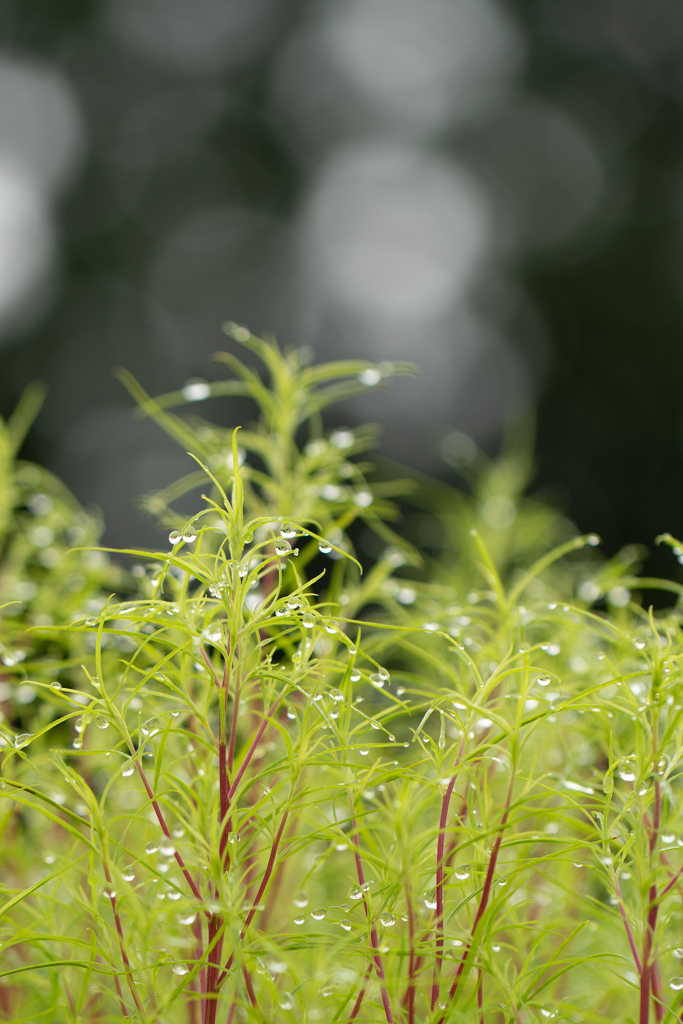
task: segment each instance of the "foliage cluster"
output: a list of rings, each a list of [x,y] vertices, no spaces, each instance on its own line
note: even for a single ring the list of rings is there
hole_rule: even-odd
[[[16,460],[20,442],[41,396],[32,390],[0,435],[1,533],[0,1019],[91,1024],[125,1020],[143,1024],[400,1022],[516,1024],[531,1022],[670,1022],[683,1019],[683,832],[679,809],[683,747],[681,586],[638,577],[637,549],[603,560],[594,535],[575,537],[568,521],[540,500],[524,496],[531,468],[517,450],[489,463],[463,436],[452,437],[444,452],[470,480],[469,494],[435,483],[376,480],[365,458],[374,430],[324,429],[322,410],[410,367],[354,361],[312,367],[304,351],[287,353],[232,324],[228,330],[249,355],[219,354],[231,377],[153,399],[127,374],[121,376],[141,408],[192,454],[194,468],[184,479],[145,501],[169,535],[158,551],[107,552],[97,547],[100,527],[45,470]],[[259,409],[255,426],[234,432],[175,409],[213,396],[248,395]],[[655,588],[669,591],[676,604],[656,615],[641,598]],[[400,497],[408,511],[407,530],[396,531]]]

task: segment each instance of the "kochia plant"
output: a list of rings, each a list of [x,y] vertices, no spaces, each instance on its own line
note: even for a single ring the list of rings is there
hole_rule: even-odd
[[[443,544],[427,559],[387,525],[405,485],[368,483],[369,467],[355,459],[373,442],[372,430],[323,430],[322,409],[409,367],[353,361],[316,367],[232,325],[229,333],[263,363],[269,379],[226,352],[218,356],[234,373],[226,383],[197,383],[155,401],[123,374],[140,407],[190,451],[195,467],[186,479],[147,501],[170,532],[163,551],[120,553],[136,562],[99,609],[83,608],[72,623],[30,623],[36,645],[23,661],[5,658],[2,748],[0,1019],[155,1024],[342,1022],[672,1022],[683,1018],[683,832],[679,816],[683,709],[680,605],[657,615],[643,608],[637,593],[659,586],[679,598],[680,585],[635,577],[634,551],[601,562],[595,536],[571,537],[563,517],[523,496],[524,471],[511,455],[478,470],[470,499],[442,487],[407,500],[431,503],[431,518],[420,520]],[[249,395],[260,409],[256,427],[233,432],[171,412],[172,406],[220,395]],[[378,555],[361,571],[360,547],[371,532]],[[174,512],[175,503],[201,487],[191,515]],[[36,698],[16,704],[23,686]]]

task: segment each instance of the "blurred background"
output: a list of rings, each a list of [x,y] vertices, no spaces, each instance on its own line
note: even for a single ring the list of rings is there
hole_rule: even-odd
[[[338,422],[380,421],[386,455],[455,480],[439,454],[458,430],[495,454],[507,423],[536,412],[537,487],[545,488],[582,529],[602,533],[610,553],[626,541],[650,544],[660,531],[683,535],[683,6],[675,0],[247,0],[3,0],[0,9],[0,413],[9,414],[26,384],[36,376],[49,383],[49,396],[25,453],[60,474],[81,500],[103,508],[110,544],[155,543],[156,530],[136,509],[135,498],[187,470],[187,458],[151,426],[133,419],[130,400],[111,373],[123,364],[154,394],[218,374],[210,354],[229,344],[219,327],[228,318],[274,334],[284,346],[310,345],[320,360],[346,356],[416,361],[422,376],[398,381],[337,413]],[[244,417],[222,405],[205,411],[229,424]]]

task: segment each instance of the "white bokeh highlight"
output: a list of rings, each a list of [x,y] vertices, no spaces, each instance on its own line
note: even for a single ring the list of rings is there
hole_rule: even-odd
[[[57,70],[33,61],[0,57],[0,344],[11,333],[27,328],[41,316],[53,296],[57,249],[55,235],[53,204],[73,178],[84,153],[84,133],[79,108],[72,89],[62,74]]]
[[[109,0],[106,11],[107,22],[116,35],[143,58],[150,58],[173,69],[190,74],[215,73],[246,62],[254,57],[267,45],[273,23],[278,14],[278,0]]]
[[[304,248],[308,255],[308,269],[314,288],[323,292],[334,303],[353,312],[389,319],[425,320],[437,317],[463,296],[489,246],[490,229],[486,197],[463,169],[413,148],[370,144],[337,149],[324,165],[312,187],[311,196],[303,218]]]

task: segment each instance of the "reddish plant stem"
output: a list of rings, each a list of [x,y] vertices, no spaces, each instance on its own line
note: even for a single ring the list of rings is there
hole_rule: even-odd
[[[248,995],[252,1006],[258,1008],[258,1001],[253,986],[250,974],[245,964],[243,965],[242,970]]]
[[[437,1006],[440,990],[440,979],[442,967],[444,939],[444,911],[443,896],[445,836],[450,802],[457,777],[457,770],[460,766],[464,745],[464,739],[462,739],[454,770],[442,799],[437,846],[436,871],[436,955],[433,974],[431,997],[431,1010]]]
[[[388,1024],[395,1024],[391,1009],[387,990],[383,963],[380,951],[377,930],[373,920],[370,929],[372,949],[371,955],[374,962],[377,975],[380,985],[381,996],[385,1014]],[[370,919],[369,902],[365,888],[365,882],[360,849],[360,840],[355,813],[352,801],[352,823],[354,852],[358,882],[363,894],[363,900],[366,919]]]
[[[639,1024],[649,1024],[649,1013],[653,974],[652,954],[658,913],[658,902],[656,881],[650,885],[648,910],[643,945],[640,991]],[[651,874],[654,869],[654,855],[659,835],[661,816],[661,791],[659,780],[655,778],[654,785],[655,801],[654,799],[653,818],[649,841],[650,867]]]
[[[227,757],[227,762],[228,774],[232,776],[236,743],[237,727],[237,721],[239,710],[240,682],[238,676],[235,681],[229,742]]]
[[[217,1009],[217,999],[220,986],[219,976],[223,943],[224,922],[220,915],[212,914],[209,922],[207,943],[208,957],[208,962],[206,974],[206,989],[204,997],[205,1008],[204,1017],[204,1024],[215,1024]]]
[[[119,913],[117,908],[116,895],[114,894],[110,898],[118,939],[120,951],[126,974],[126,980],[136,1007],[141,1016],[144,1017],[144,1009],[133,977],[132,970],[125,945],[124,935]],[[110,892],[114,892],[111,876],[107,862],[104,859],[103,864],[105,876]],[[118,977],[116,979],[119,999],[123,1015],[126,1016],[127,1013]]]
[[[514,775],[511,775],[504,807],[504,811],[494,845],[490,855],[488,867],[479,903],[468,941],[461,957],[454,981],[449,992],[449,1001],[453,1003],[458,993],[459,985],[471,952],[476,931],[488,905],[497,861],[505,827],[508,819],[514,781]],[[447,1015],[443,1014],[439,1019],[438,1024],[443,1024]]]
[[[351,1012],[349,1019],[349,1023],[355,1019],[360,1011],[361,1006],[366,992],[367,986],[373,965],[371,961],[366,970],[361,987]]]
[[[642,972],[642,967],[632,930],[628,921],[619,883],[617,877],[615,884],[619,910],[622,918],[634,961],[639,976]]]
[[[274,715],[283,697],[278,697],[266,714],[263,721],[256,733],[242,764],[233,781],[228,792],[228,801],[231,802],[246,770],[257,748],[270,720]]]
[[[172,845],[172,838],[159,804],[149,784],[140,759],[136,757],[135,762],[137,769],[162,830],[165,836],[170,840]],[[202,896],[184,863],[182,856],[176,849],[174,856],[192,892],[196,899],[202,902]],[[205,911],[207,918],[210,914]]]
[[[407,992],[408,1024],[415,1024],[415,999],[417,963],[415,949],[416,916],[410,880],[406,880],[406,899],[408,914],[409,940],[409,968]]]
[[[267,865],[258,891],[240,933],[239,942],[243,939],[257,911],[258,906],[272,874],[276,859],[279,845],[288,817],[289,811],[284,811],[275,837],[272,844]],[[234,961],[235,955],[234,949],[217,981],[217,990],[222,985]]]
[[[227,848],[227,840],[229,828],[228,812],[229,804],[228,794],[229,790],[227,754],[226,722],[227,718],[228,680],[228,664],[226,660],[224,668],[222,684],[219,693],[220,708],[219,713],[219,817],[220,824],[219,831],[219,853],[220,861],[223,872],[227,870],[229,859]]]

